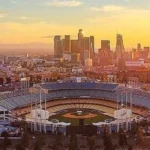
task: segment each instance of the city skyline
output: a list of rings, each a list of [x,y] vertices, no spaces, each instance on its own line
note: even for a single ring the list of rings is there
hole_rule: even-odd
[[[95,46],[98,50],[101,40],[110,40],[111,44],[111,48],[115,48],[116,42],[116,34],[118,33],[123,35],[125,49],[136,47],[136,43],[140,43],[145,46],[150,46],[149,37],[150,39],[149,30],[150,22],[148,21],[148,17],[150,14],[149,8],[150,8],[150,0],[143,0],[142,2],[139,0],[109,0],[105,1],[93,0],[43,0],[21,0],[8,0],[4,1],[0,1],[0,44],[9,44],[32,43],[35,47],[41,43],[42,45],[46,44],[50,44],[50,49],[53,48],[53,37],[56,35],[71,35],[72,37],[77,36],[77,32],[79,28],[83,28],[85,36],[93,35],[95,38]]]

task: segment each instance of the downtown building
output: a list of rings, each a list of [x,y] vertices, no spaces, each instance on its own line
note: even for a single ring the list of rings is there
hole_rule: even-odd
[[[94,51],[95,47],[94,42],[94,36],[86,37],[84,37],[83,32],[82,28],[81,30],[80,28],[78,35],[78,46],[80,53],[80,59],[82,64],[85,65],[85,60],[88,59],[92,59],[94,55]]]
[[[79,29],[78,36],[78,38],[76,39],[72,39],[71,40],[70,35],[65,35],[65,36],[62,40],[61,37],[59,35],[54,37],[54,54],[55,58],[64,58],[66,60],[71,61],[71,58],[73,58],[73,62],[75,62],[75,58],[77,58],[76,62],[77,60],[78,64],[80,59],[80,64],[81,62],[84,66],[85,59],[92,59],[94,55],[94,51],[95,47],[94,42],[94,36],[86,37],[84,37],[84,33],[82,29]]]
[[[54,37],[54,57],[57,58],[62,58],[63,54],[63,41],[61,39],[60,35],[58,35]]]
[[[118,60],[123,58],[124,56],[125,48],[124,50],[123,38],[121,34],[117,34],[116,39],[116,59]]]
[[[148,61],[150,58],[150,47],[144,47],[142,50],[141,44],[137,44],[137,49],[133,49],[131,53],[132,53],[132,59],[136,60],[143,59],[146,61]]]
[[[105,66],[112,65],[113,53],[110,49],[110,41],[108,40],[101,40],[101,49],[99,49],[98,56],[98,64],[101,66]]]

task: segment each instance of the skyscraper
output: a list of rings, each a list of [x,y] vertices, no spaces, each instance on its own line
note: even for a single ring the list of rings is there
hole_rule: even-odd
[[[123,55],[125,51],[123,42],[123,38],[121,34],[117,34],[116,41],[116,58],[118,59],[123,58]]]
[[[90,38],[88,37],[83,37],[81,40],[81,41],[80,45],[81,43],[80,48],[80,57],[82,64],[84,61],[84,51],[86,50],[90,51]]]
[[[78,47],[81,52],[81,48],[82,50],[81,42],[83,38],[83,30],[81,29],[79,29],[78,36]]]
[[[81,29],[79,29],[78,36],[78,41],[80,41],[83,37],[83,30]]]
[[[65,50],[65,39],[63,37],[62,42],[63,53]]]
[[[93,51],[94,52],[95,47],[94,43],[95,45],[94,40],[94,36],[90,36],[90,44]]]
[[[82,65],[84,62],[84,51],[87,50],[90,52],[90,57],[92,58],[94,51],[95,47],[94,42],[94,36],[86,37],[84,37],[83,33],[84,33],[82,29],[79,29],[78,36],[78,46],[80,53],[80,57]]]
[[[90,38],[88,37],[83,37],[81,41],[81,46],[82,50],[90,50]]]
[[[74,53],[80,53],[80,50],[78,46],[78,40],[71,40],[71,52]]]
[[[62,41],[59,35],[58,35],[54,37],[54,54],[55,58],[61,58],[63,54],[63,49],[62,44],[63,46]]]
[[[101,50],[111,51],[110,50],[110,41],[108,40],[101,40]]]
[[[137,45],[137,51],[141,51],[142,50],[141,45],[139,42]]]
[[[88,58],[90,58],[90,51],[88,50],[84,50],[84,60]]]
[[[95,45],[94,40],[94,36],[90,36],[90,54],[91,58],[92,58],[95,52]]]
[[[64,52],[70,52],[71,50],[70,36],[71,35],[65,35],[64,44]]]

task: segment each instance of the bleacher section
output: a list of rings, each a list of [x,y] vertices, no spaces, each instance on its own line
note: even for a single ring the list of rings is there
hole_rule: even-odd
[[[48,109],[50,113],[58,113],[56,112],[70,109],[91,109],[96,110],[107,113],[108,114],[112,116],[113,116],[114,111],[117,109],[117,106],[115,102],[109,101],[106,102],[106,100],[98,99],[62,99],[60,100],[52,100],[48,102],[47,101],[46,107],[47,105],[47,111]],[[18,115],[19,116],[21,115],[30,113],[31,109],[30,107],[25,107],[27,108],[21,108],[14,111],[14,113]],[[132,110],[134,114],[141,114],[145,113],[145,109],[144,108],[134,107],[133,106]],[[43,109],[45,104],[43,103],[43,105],[42,103]],[[32,106],[33,110],[35,107],[36,106]],[[129,109],[129,106],[128,107]]]
[[[117,84],[106,83],[86,82],[79,82],[81,83],[73,82],[68,82],[62,83],[54,82],[56,83],[51,83],[41,84],[41,88],[48,89],[48,94],[46,94],[46,99],[47,101],[51,101],[57,99],[73,99],[71,98],[81,99],[84,97],[88,97],[88,101],[92,102],[94,105],[94,101],[93,99],[105,100],[105,104],[107,100],[108,101],[116,102],[117,100],[117,92],[115,92],[121,88],[117,86],[119,85]],[[34,103],[40,100],[40,94],[38,93],[31,94],[27,91],[17,91],[15,92],[5,93],[1,93],[0,96],[0,105],[5,108],[9,110],[12,110],[21,107],[28,106],[31,102]],[[150,108],[150,93],[142,91],[137,89],[138,90],[129,89],[133,91],[132,92],[133,105],[141,106],[145,107]],[[45,98],[45,94],[42,94],[41,98],[44,102]],[[125,100],[126,96],[122,98]]]
[[[75,89],[86,89],[101,90],[105,90],[114,91],[118,86],[118,84],[103,83],[89,82],[67,82],[63,83],[53,83],[41,84],[41,87],[45,89],[48,89],[50,91],[56,90],[60,90]]]

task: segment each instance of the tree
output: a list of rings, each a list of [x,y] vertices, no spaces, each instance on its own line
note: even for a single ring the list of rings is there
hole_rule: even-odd
[[[125,133],[123,129],[124,128],[120,128],[119,133],[119,145],[121,146],[125,146],[123,145],[127,144],[126,134]]]
[[[23,114],[22,119],[20,122],[20,126],[26,134],[27,130],[27,127],[26,116],[24,115]]]
[[[76,150],[77,148],[77,139],[76,135],[71,135],[70,141],[70,145],[69,150]]]
[[[141,127],[138,127],[137,132],[137,144],[140,145],[143,143],[143,136],[144,134]]]
[[[111,134],[110,134],[108,126],[107,125],[104,127],[103,140],[104,146],[104,150],[109,150],[107,149],[112,150],[112,143]]]
[[[41,83],[42,77],[43,76],[37,75],[36,77],[37,83]]]
[[[29,135],[26,133],[24,133],[22,138],[21,141],[21,146],[23,146],[23,148],[28,148],[29,146]]]
[[[131,129],[133,134],[135,135],[137,131],[138,125],[135,120],[136,119],[133,119],[132,128]]]
[[[9,84],[11,83],[11,78],[10,77],[6,77],[6,83]]]
[[[23,148],[21,144],[17,144],[16,146],[16,150],[25,150],[25,148]]]
[[[128,82],[128,78],[127,73],[124,73],[124,75],[122,81],[125,85],[126,86]]]
[[[10,144],[12,144],[10,139],[9,138],[8,139],[9,135],[7,131],[5,131],[0,135],[5,138],[3,139],[2,144],[3,145],[1,145],[3,149],[8,149],[6,148],[12,145]]]
[[[2,77],[0,77],[0,85],[3,85],[4,83],[4,78]]]
[[[43,146],[47,144],[46,143],[45,136],[41,135],[39,135],[36,140],[35,143],[34,150],[42,150]]]
[[[63,136],[62,132],[59,131],[59,129],[58,127],[56,132],[57,132],[55,139],[54,149],[58,150],[57,149],[59,150],[62,146],[63,144]]]
[[[9,135],[7,131],[5,131],[1,133],[1,137],[8,137]]]
[[[95,142],[95,141],[94,137],[87,137],[87,142],[90,150],[94,150]]]

